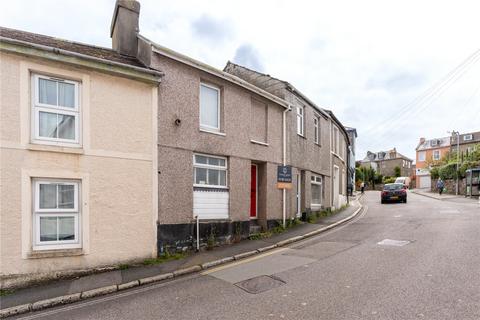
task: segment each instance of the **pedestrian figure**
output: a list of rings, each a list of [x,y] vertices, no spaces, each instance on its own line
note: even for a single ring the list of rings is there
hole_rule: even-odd
[[[363,195],[365,187],[365,183],[362,181],[360,185],[361,189],[361,192]]]
[[[437,181],[437,182],[436,186],[440,196],[442,195],[444,187],[444,182],[440,177]]]

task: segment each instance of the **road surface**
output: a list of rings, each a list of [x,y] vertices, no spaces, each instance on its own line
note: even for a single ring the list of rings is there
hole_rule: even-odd
[[[480,207],[477,203],[440,201],[409,193],[408,203],[380,205],[379,192],[367,192],[363,200],[365,211],[352,222],[313,238],[254,257],[173,281],[140,288],[52,309],[20,316],[19,319],[272,319],[448,319],[457,320],[480,319]]]

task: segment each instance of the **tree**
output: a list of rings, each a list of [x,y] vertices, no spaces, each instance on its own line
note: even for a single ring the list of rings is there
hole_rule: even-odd
[[[400,177],[401,175],[401,168],[398,166],[397,165],[394,169],[395,178],[396,177]]]

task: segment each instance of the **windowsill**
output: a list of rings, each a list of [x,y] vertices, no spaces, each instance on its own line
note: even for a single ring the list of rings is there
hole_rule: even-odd
[[[27,143],[27,150],[41,151],[46,152],[70,153],[75,154],[82,154],[84,153],[84,149],[80,147],[74,147],[58,146],[54,145],[38,144],[29,143],[28,145]]]
[[[304,139],[307,139],[305,136],[297,133],[297,137],[298,136]]]
[[[61,257],[67,257],[84,255],[83,249],[79,248],[75,249],[65,249],[49,250],[45,250],[33,251],[27,254],[27,258],[30,259],[54,258]]]
[[[254,140],[250,140],[251,143],[260,145],[265,146],[269,146],[269,144],[267,143]]]
[[[206,133],[222,136],[226,136],[226,134],[222,132],[219,132],[211,130],[200,128],[200,131]]]
[[[214,223],[228,222],[229,224],[233,220],[228,217],[223,217],[221,218],[199,218],[199,223],[205,223],[216,222]],[[192,221],[192,222],[196,222],[196,218],[194,217]]]
[[[316,145],[319,147],[321,147],[321,144],[317,142],[315,142],[315,146]]]

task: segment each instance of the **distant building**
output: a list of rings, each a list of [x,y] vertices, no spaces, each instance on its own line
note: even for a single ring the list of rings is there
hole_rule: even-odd
[[[398,167],[400,168],[400,176],[404,176],[409,177],[412,175],[412,166],[413,160],[403,155],[396,150],[396,148],[386,151],[372,152],[368,151],[366,156],[361,162],[361,166],[365,167],[369,167],[373,168],[376,172],[384,176],[395,176],[395,168]]]
[[[434,163],[441,160],[450,150],[450,137],[436,138],[428,140],[422,137],[419,142],[418,146],[416,148],[416,178],[417,188],[421,188],[430,189],[431,185],[430,168],[430,164]]]
[[[460,134],[459,145],[461,159],[467,156],[477,148],[479,148],[480,144],[480,131],[476,132],[463,134]],[[450,137],[450,148],[451,152],[457,152],[457,137],[458,136],[454,135]]]

